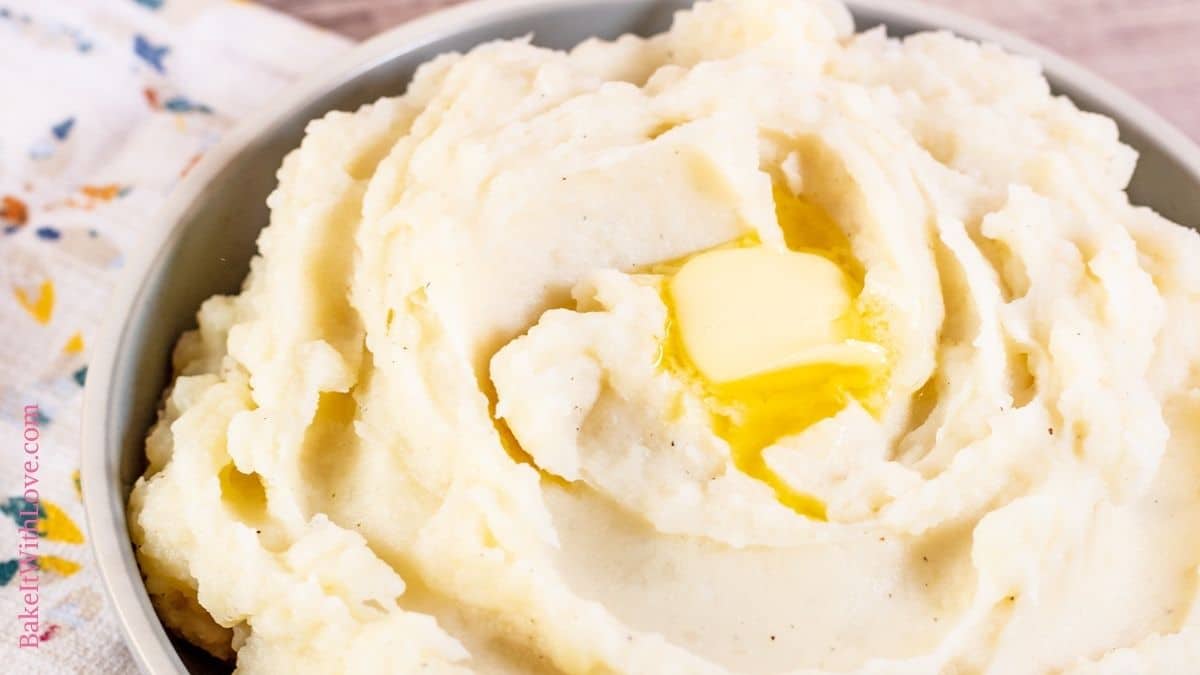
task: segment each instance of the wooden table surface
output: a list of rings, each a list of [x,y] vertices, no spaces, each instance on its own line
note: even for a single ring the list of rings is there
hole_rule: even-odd
[[[1200,141],[1200,0],[925,0],[988,21],[1037,41],[1091,68],[1141,99]],[[258,0],[264,4],[354,38],[364,38],[413,17],[463,0]]]

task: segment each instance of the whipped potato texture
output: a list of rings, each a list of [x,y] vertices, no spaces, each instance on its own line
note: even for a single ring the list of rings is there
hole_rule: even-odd
[[[550,51],[523,40],[495,42],[424,64],[403,95],[315,121],[282,166],[257,257],[240,295],[209,298],[174,353],[175,378],[146,446],[149,467],[129,498],[130,529],[151,596],[166,625],[246,673],[518,673],[970,675],[1153,675],[1193,673],[1200,659],[1200,237],[1126,198],[1136,153],[1119,142],[1115,123],[1053,95],[1035,62],[939,32],[892,39],[879,29],[856,33],[842,5],[816,0],[714,0],[677,15],[669,32]]]

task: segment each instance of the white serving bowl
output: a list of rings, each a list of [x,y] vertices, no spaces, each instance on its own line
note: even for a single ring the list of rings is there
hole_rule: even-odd
[[[691,4],[680,0],[480,0],[426,16],[397,27],[357,47],[276,99],[275,103],[238,127],[191,172],[155,217],[154,237],[127,270],[125,282],[113,299],[109,329],[90,365],[83,426],[82,487],[91,542],[106,587],[134,657],[143,671],[163,675],[227,673],[231,668],[168,634],[151,607],[126,529],[125,504],[132,485],[145,468],[143,441],[170,376],[170,352],[181,333],[195,324],[195,314],[202,301],[213,294],[236,292],[248,270],[257,235],[268,219],[265,199],[276,183],[275,173],[284,155],[300,143],[306,123],[333,110],[351,110],[378,97],[402,94],[416,66],[442,52],[465,50],[484,41],[532,34],[537,44],[566,49],[591,36],[612,37],[628,32],[648,34],[666,29],[674,11]],[[1185,136],[1135,100],[1075,64],[1015,36],[953,13],[901,0],[861,0],[848,2],[860,30],[883,23],[893,36],[937,28],[996,44],[1039,60],[1052,86],[1084,108],[1117,119],[1123,140],[1142,154],[1130,188],[1131,198],[1186,226],[1200,227],[1200,150]]]

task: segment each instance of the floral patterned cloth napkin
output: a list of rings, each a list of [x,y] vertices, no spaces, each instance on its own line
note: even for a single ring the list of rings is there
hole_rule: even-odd
[[[78,480],[81,395],[89,351],[105,316],[108,296],[125,258],[146,237],[151,215],[178,181],[238,118],[269,100],[280,88],[347,47],[347,41],[252,4],[230,0],[0,0],[0,626],[0,671],[16,673],[136,673],[104,594],[87,545]]]

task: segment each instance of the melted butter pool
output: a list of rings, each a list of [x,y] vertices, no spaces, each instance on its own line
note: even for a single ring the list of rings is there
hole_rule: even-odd
[[[736,468],[771,487],[780,503],[807,517],[822,520],[826,518],[825,504],[817,497],[792,489],[763,459],[764,450],[786,436],[794,435],[842,410],[853,399],[874,415],[880,414],[888,375],[886,365],[854,363],[810,362],[719,383],[705,376],[689,354],[681,333],[678,312],[670,292],[663,292],[669,315],[661,366],[679,375],[699,394],[709,410],[714,431],[729,444]],[[849,308],[837,321],[837,331],[848,339],[885,346],[882,319],[861,297],[865,271],[853,253],[845,233],[822,208],[777,186],[774,192],[777,219],[789,250],[818,255],[836,264],[844,272],[853,298]],[[675,274],[688,259],[667,264],[656,271],[668,275]],[[734,247],[751,247],[760,245],[756,238],[747,237],[730,244]]]

